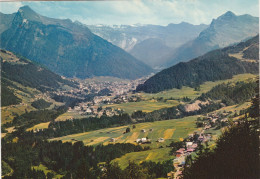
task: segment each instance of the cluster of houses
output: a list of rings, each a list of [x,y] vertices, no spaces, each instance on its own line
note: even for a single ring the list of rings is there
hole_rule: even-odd
[[[113,109],[115,108],[107,107],[103,108],[98,106],[92,105],[94,106],[89,106],[84,103],[77,104],[79,105],[72,107],[74,108],[69,107],[68,112],[76,112],[80,114],[80,115],[84,115],[90,117],[90,116],[95,117],[101,117],[102,115],[111,116],[117,115],[122,113],[123,111],[119,108]]]
[[[207,115],[203,120],[203,127],[202,131],[198,134],[196,132],[193,134],[189,134],[187,141],[183,147],[178,149],[174,154],[176,157],[173,161],[173,162],[176,169],[175,173],[174,171],[167,173],[168,179],[179,178],[180,178],[181,174],[182,174],[182,170],[185,164],[185,158],[189,155],[190,155],[197,150],[199,144],[205,143],[211,140],[212,138],[211,134],[210,133],[206,133],[204,132],[216,126],[215,124],[218,123],[222,122],[226,123],[228,122],[228,118],[226,117],[230,114],[223,112],[225,113],[218,114],[214,113],[208,114]]]
[[[222,127],[227,126],[228,124],[228,120],[227,115],[228,117],[229,113],[224,113],[226,112],[218,114],[217,113],[213,113],[207,114],[207,116],[202,119],[202,125],[204,128],[204,130],[209,130],[209,129],[217,126]]]
[[[109,107],[103,107],[101,106],[113,104],[118,104],[130,102],[136,102],[141,100],[140,96],[131,94],[136,88],[137,85],[144,82],[146,78],[139,79],[130,81],[116,81],[112,82],[108,81],[101,81],[88,79],[86,80],[80,80],[74,79],[79,83],[78,88],[74,88],[70,90],[58,91],[54,93],[57,95],[72,97],[82,98],[82,95],[87,95],[93,93],[98,93],[103,90],[106,89],[110,91],[109,95],[103,94],[104,96],[96,95],[93,100],[89,102],[80,103],[75,106],[68,109],[68,112],[73,112],[83,116],[90,117],[99,117],[103,115],[111,116],[120,114],[124,111],[120,108],[112,109]]]

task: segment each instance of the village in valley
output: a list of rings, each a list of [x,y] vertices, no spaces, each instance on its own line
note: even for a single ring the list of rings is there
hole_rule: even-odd
[[[136,95],[133,93],[138,85],[143,83],[148,77],[144,77],[139,79],[133,80],[119,80],[121,81],[101,80],[102,81],[88,79],[84,80],[74,79],[79,84],[77,88],[72,88],[74,89],[68,90],[69,89],[53,92],[58,96],[66,96],[81,99],[85,102],[81,102],[74,106],[69,107],[67,112],[70,113],[78,114],[84,117],[101,117],[102,115],[111,116],[121,114],[125,111],[123,109],[117,108],[105,107],[108,105],[118,104],[132,102],[137,102],[142,100],[138,94]],[[93,95],[94,93],[94,97],[92,100],[84,101],[84,97],[89,95]]]

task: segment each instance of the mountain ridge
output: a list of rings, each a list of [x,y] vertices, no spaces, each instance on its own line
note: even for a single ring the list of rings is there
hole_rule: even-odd
[[[150,78],[142,84],[137,87],[136,91],[142,91],[150,93],[153,93],[174,88],[182,88],[182,86],[197,87],[204,82],[209,81],[221,80],[226,79],[232,78],[233,75],[245,73],[253,73],[255,74],[259,72],[259,67],[258,69],[259,61],[259,35],[253,38],[241,43],[221,49],[211,51],[202,56],[193,59],[188,62],[181,62],[177,64],[158,73]],[[250,49],[250,55],[248,55],[247,50]]]
[[[240,42],[248,38],[253,37],[258,34],[259,25],[258,18],[247,14],[236,16],[232,11],[228,11],[216,19],[213,19],[209,27],[202,31],[197,38],[183,45],[176,50],[168,57],[167,61],[164,66],[168,67],[178,63],[182,61],[186,61],[204,54],[212,50],[225,47],[232,44]]]
[[[162,61],[164,61],[164,57],[171,53],[174,49],[193,39],[197,37],[201,31],[208,27],[207,25],[203,24],[199,25],[195,25],[184,22],[177,24],[172,23],[165,26],[148,24],[144,25],[123,25],[117,26],[95,25],[86,25],[90,30],[97,35],[109,41],[115,45],[127,51],[135,57],[153,68],[159,67]],[[147,42],[148,41],[154,42],[155,39],[159,44],[151,43],[151,48]],[[165,49],[160,49],[161,45],[165,47]]]
[[[74,23],[70,20],[62,20],[44,17],[32,11],[28,5],[19,9],[14,18],[10,27],[1,34],[1,48],[12,51],[44,65],[54,72],[67,77],[74,77],[85,78],[95,76],[112,76],[122,78],[135,79],[150,74],[153,70],[149,67],[126,52],[103,39],[93,34],[87,27]]]

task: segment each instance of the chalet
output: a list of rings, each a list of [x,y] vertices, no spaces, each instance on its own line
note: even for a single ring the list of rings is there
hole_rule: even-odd
[[[204,137],[203,136],[199,136],[198,140],[203,141],[204,139]]]
[[[203,128],[206,130],[210,129],[211,127],[211,125],[207,125]]]
[[[164,138],[158,138],[157,142],[164,142],[165,141]]]
[[[147,138],[142,138],[141,141],[143,143],[147,142]]]
[[[195,150],[191,148],[190,148],[188,150],[187,148],[187,153],[191,153]]]
[[[194,149],[198,147],[199,146],[195,143],[192,143],[194,144],[190,147]]]
[[[115,138],[111,138],[110,141],[111,142],[115,142],[117,140]]]
[[[142,129],[141,132],[145,133],[147,131],[144,129]]]
[[[229,120],[226,118],[222,119],[221,118],[221,122],[227,122]]]
[[[141,142],[141,139],[136,139],[136,142],[139,143]]]
[[[173,163],[178,163],[179,161],[178,157],[177,159],[176,157],[173,161]]]
[[[76,111],[80,111],[81,109],[81,107],[79,106],[75,106],[74,109]]]
[[[177,156],[179,154],[184,154],[185,148],[180,148],[180,149],[176,151]]]
[[[186,142],[186,146],[187,148],[191,148],[191,147],[193,144],[193,142]]]

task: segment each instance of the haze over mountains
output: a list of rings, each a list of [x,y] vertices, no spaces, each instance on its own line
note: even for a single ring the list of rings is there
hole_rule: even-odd
[[[204,24],[198,25],[194,25],[187,23],[183,22],[179,24],[170,24],[166,26],[154,25],[142,25],[138,24],[134,25],[123,25],[119,26],[115,25],[114,26],[98,25],[88,25],[89,29],[94,33],[98,35],[130,53],[138,59],[149,65],[154,68],[160,66],[167,55],[171,54],[173,50],[187,42],[197,37],[201,31],[207,28],[208,26]]]
[[[95,35],[85,26],[75,23],[68,19],[62,20],[45,17],[34,12],[28,5],[20,8],[17,13],[9,15],[0,15],[1,26],[6,30],[1,33],[1,48],[17,53],[36,62],[44,65],[54,72],[67,77],[75,77],[84,78],[94,76],[112,76],[122,78],[135,79],[151,73],[152,69],[123,50],[118,47]]]
[[[222,48],[229,45],[240,42],[256,35],[257,35],[259,27],[258,18],[250,15],[243,15],[237,16],[232,12],[228,11],[216,19],[213,19],[210,25],[194,25],[183,22],[179,24],[169,24],[168,26],[144,25],[136,25],[132,26],[126,25],[112,27],[101,25],[95,25],[88,26],[92,32],[120,47],[124,49],[137,58],[154,68],[162,68],[169,67],[182,61],[186,61],[204,54],[205,53],[215,49]]]

